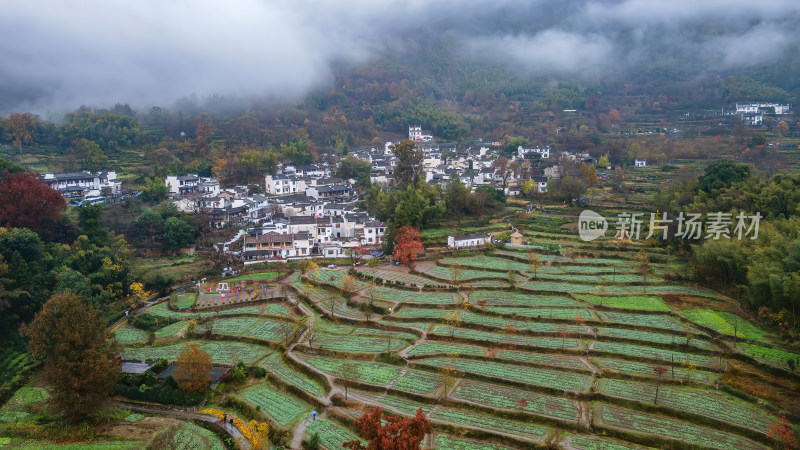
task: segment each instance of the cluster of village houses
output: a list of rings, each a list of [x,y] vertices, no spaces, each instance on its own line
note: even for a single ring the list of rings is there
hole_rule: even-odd
[[[313,256],[340,257],[362,248],[380,248],[387,227],[356,206],[355,180],[344,180],[333,176],[334,170],[326,164],[298,165],[282,163],[274,174],[265,175],[264,194],[252,194],[246,185],[223,189],[215,178],[192,175],[165,177],[171,200],[179,211],[206,215],[210,227],[241,229],[237,239],[243,239],[240,257],[246,261],[272,260]],[[554,164],[527,174],[524,178],[507,170],[502,173],[495,165],[500,153],[495,146],[477,146],[459,150],[454,144],[434,144],[431,133],[413,125],[409,130],[409,136],[423,151],[426,183],[445,185],[457,176],[467,186],[493,185],[509,196],[519,195],[522,183],[532,178],[538,192],[546,192],[548,180],[560,177],[560,166]],[[104,194],[118,195],[121,191],[121,185],[114,172],[47,174],[42,179],[69,198],[101,198]],[[392,142],[382,147],[357,150],[351,153],[372,166],[370,182],[391,185],[397,160],[392,151]],[[565,159],[594,162],[589,154],[577,152],[555,152],[548,146],[520,146],[510,161]],[[448,245],[456,249],[484,245],[489,237],[479,234],[448,237]],[[635,165],[642,166],[647,163],[641,159]]]

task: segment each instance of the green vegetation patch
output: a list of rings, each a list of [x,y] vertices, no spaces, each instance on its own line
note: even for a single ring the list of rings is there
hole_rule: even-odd
[[[443,377],[437,374],[426,371],[412,369],[408,369],[407,372],[397,379],[392,387],[399,390],[416,394],[425,395],[434,395],[440,390],[443,385]]]
[[[526,352],[502,350],[497,352],[497,357],[507,359],[524,362],[528,362],[546,365],[576,369],[581,370],[587,370],[588,368],[580,359],[579,357],[567,355],[545,354]]]
[[[773,365],[777,367],[792,370],[797,370],[800,366],[800,354],[788,352],[783,350],[771,348],[745,343],[737,343],[738,350],[745,354],[765,363]],[[789,361],[795,361],[792,363]]]
[[[184,332],[188,327],[189,323],[185,321],[180,321],[161,328],[156,330],[154,334],[156,338],[166,338],[173,337],[179,334]]]
[[[671,361],[661,364],[657,364],[625,360],[608,358],[591,358],[591,362],[599,367],[625,373],[636,375],[650,376],[652,377],[656,376],[654,368],[659,365],[668,369],[663,376],[669,378],[684,380],[698,381],[710,383],[714,381],[714,377],[712,372],[701,370],[689,370],[685,365],[677,360],[673,366]]]
[[[400,302],[411,303],[424,303],[447,304],[452,304],[456,302],[452,293],[444,292],[422,292],[401,290],[382,287],[379,287],[374,289],[376,297],[383,300],[400,303]]]
[[[492,431],[515,435],[538,441],[543,440],[551,433],[551,430],[545,427],[524,422],[504,419],[489,415],[461,410],[445,408],[436,408],[429,416],[430,420],[447,422],[462,426],[480,428]]]
[[[256,315],[260,314],[262,306],[256,305],[251,305],[238,307],[222,310],[218,312],[213,311],[193,312],[177,312],[168,309],[168,302],[163,302],[147,309],[147,313],[155,316],[172,318],[185,319],[219,316],[231,314],[251,314]]]
[[[208,352],[214,362],[226,364],[234,364],[240,361],[250,365],[264,356],[273,352],[271,349],[250,343],[222,341],[210,341],[194,340],[188,342],[197,343],[200,348]],[[124,359],[147,360],[164,359],[170,361],[175,361],[182,351],[185,342],[165,346],[134,348],[126,348],[123,353]]]
[[[358,375],[355,380],[370,384],[381,386],[386,386],[398,377],[400,373],[399,368],[395,366],[368,361],[352,360],[343,360],[337,359],[303,355],[299,355],[299,357],[322,372],[342,378],[342,366],[346,363],[354,365],[358,371]]]
[[[694,413],[755,430],[761,433],[765,433],[771,423],[775,418],[762,409],[724,392],[703,389],[662,385],[659,390],[658,404]],[[654,400],[656,387],[654,383],[613,379],[599,379],[597,386],[598,392],[611,396],[650,403]]]
[[[696,310],[687,310],[681,311],[682,315],[690,320],[699,324],[713,329],[721,333],[732,336],[734,335],[734,330],[736,327],[736,335],[741,338],[764,341],[768,341],[767,337],[768,333],[760,328],[733,314],[726,312],[702,309]]]
[[[423,342],[410,349],[407,353],[411,355],[438,354],[455,354],[478,355],[485,355],[485,350],[481,347],[472,345],[448,343],[437,341],[423,341]]]
[[[477,302],[485,300],[488,305],[519,306],[561,306],[566,307],[577,306],[581,306],[581,303],[571,298],[564,296],[546,296],[517,292],[493,291],[475,291],[468,296],[471,303],[477,304]]]
[[[47,402],[51,395],[43,388],[25,386],[18,389],[0,410],[0,422],[7,423],[21,421],[31,416],[28,410],[30,406],[41,403]]]
[[[331,449],[336,449],[341,448],[342,443],[360,439],[349,430],[341,426],[333,421],[323,417],[310,422],[306,427],[306,436],[310,436],[313,433],[318,433],[320,437],[320,444],[325,447]]]
[[[678,345],[687,343],[686,337],[677,335],[619,328],[606,328],[602,327],[597,329],[598,336],[632,339],[659,343],[664,344]],[[695,347],[708,350],[715,350],[716,348],[713,344],[699,339],[690,339],[689,344]]]
[[[441,260],[441,263],[450,266],[460,263],[462,267],[467,267],[481,269],[486,268],[507,271],[526,271],[531,267],[527,264],[504,258],[493,257],[489,256],[480,255],[460,258],[446,258]]]
[[[276,353],[267,356],[258,363],[258,366],[262,367],[287,383],[293,385],[319,397],[325,396],[325,390],[316,381],[311,379],[301,372],[298,371],[286,364],[280,354]]]
[[[536,318],[553,319],[575,319],[577,315],[586,320],[592,319],[591,312],[585,309],[565,308],[532,308],[510,307],[491,307],[486,310],[500,313],[509,314],[513,314]]]
[[[578,299],[600,305],[616,308],[621,308],[634,310],[651,311],[671,311],[670,307],[659,297],[653,296],[641,296],[637,295],[631,296],[608,296],[588,295],[584,294],[582,295],[575,295]]]
[[[568,448],[576,450],[637,450],[643,447],[632,444],[627,444],[623,442],[608,438],[594,435],[590,436],[576,435],[566,433],[561,435],[560,440],[562,444],[562,448]]]
[[[617,312],[597,311],[600,318],[607,322],[627,324],[648,327],[660,328],[680,331],[684,331],[687,327],[673,317],[665,315],[642,314],[622,313]]]
[[[605,352],[651,359],[661,361],[665,363],[673,360],[677,363],[682,362],[688,362],[698,366],[711,367],[715,367],[716,363],[715,359],[709,356],[699,355],[634,344],[611,342],[603,342],[599,341],[595,343],[594,350],[601,352]]]
[[[426,358],[417,362],[433,367],[451,367],[461,371],[480,375],[500,378],[508,380],[551,388],[575,391],[587,391],[592,383],[592,377],[581,373],[542,368],[533,368],[524,366],[479,360],[467,359],[437,358]]]
[[[303,401],[291,395],[276,390],[265,383],[263,383],[244,389],[237,394],[248,402],[255,406],[260,407],[260,411],[266,414],[281,425],[286,426],[298,419],[310,414],[312,407]]]
[[[473,330],[457,328],[453,328],[448,326],[439,326],[434,329],[435,333],[444,336],[451,336],[457,338],[473,339],[495,343],[526,345],[534,347],[559,348],[578,348],[578,341],[574,339],[568,339],[524,336],[511,333],[495,333]]]
[[[504,450],[513,448],[486,442],[475,441],[451,436],[440,433],[436,433],[434,440],[434,448],[457,450]]]
[[[391,338],[380,336],[344,335],[333,334],[322,332],[316,332],[313,347],[328,350],[358,353],[377,353],[389,351],[397,351],[409,345],[411,341],[397,338]]]
[[[514,409],[540,415],[571,421],[578,421],[578,410],[573,402],[565,398],[535,393],[524,390],[493,384],[469,380],[461,380],[453,392],[451,397],[495,408]],[[519,402],[525,400],[524,404]]]
[[[700,446],[724,449],[762,449],[766,447],[739,436],[714,429],[698,426],[685,422],[660,416],[653,415],[615,406],[600,404],[594,404],[593,411],[595,420],[608,426],[641,433],[653,434]]]
[[[150,337],[150,332],[136,328],[126,323],[116,329],[113,334],[117,341],[122,345],[126,345],[146,343]]]
[[[221,280],[227,282],[231,282],[251,280],[255,281],[264,280],[268,280],[277,278],[282,274],[279,272],[258,272],[239,276],[232,278]]]
[[[224,450],[225,446],[216,434],[211,431],[197,425],[191,423],[187,423],[176,432],[171,442],[171,449],[180,450],[209,449],[207,450]]]

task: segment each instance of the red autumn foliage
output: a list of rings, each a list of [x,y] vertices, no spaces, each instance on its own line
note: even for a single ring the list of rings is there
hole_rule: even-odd
[[[65,238],[70,228],[65,225],[63,216],[66,206],[66,201],[59,192],[51,188],[39,179],[38,175],[31,173],[16,173],[12,174],[5,172],[0,182],[0,209],[0,226],[8,228],[28,228],[39,234],[44,240],[55,240]]]
[[[431,432],[430,423],[420,407],[414,418],[410,418],[394,416],[385,416],[385,425],[381,424],[382,410],[378,407],[374,407],[355,420],[354,425],[360,436],[367,440],[367,447],[357,440],[342,443],[343,447],[355,450],[418,450],[426,434]]]
[[[798,443],[794,435],[794,433],[789,422],[785,416],[781,416],[779,420],[776,420],[771,423],[768,430],[767,437],[775,440],[781,448],[785,448],[789,449],[798,448]]]
[[[411,265],[417,258],[419,252],[423,251],[424,248],[421,242],[421,235],[418,229],[413,227],[406,226],[400,228],[397,233],[395,239],[394,251],[393,251],[395,259],[407,265]]]

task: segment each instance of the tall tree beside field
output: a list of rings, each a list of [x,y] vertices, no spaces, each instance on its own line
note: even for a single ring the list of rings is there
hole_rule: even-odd
[[[422,164],[423,160],[423,151],[413,142],[408,140],[404,140],[400,143],[391,147],[394,156],[398,158],[397,165],[394,172],[394,181],[396,186],[402,189],[409,185],[415,185],[419,177],[424,173]]]
[[[375,407],[366,412],[354,422],[355,427],[361,437],[367,440],[366,447],[358,440],[344,442],[342,447],[356,450],[408,450],[419,449],[422,442],[427,434],[431,433],[431,424],[420,407],[413,418],[384,415],[380,407]]]
[[[61,238],[66,238],[70,230],[64,219],[64,212],[66,208],[66,202],[61,194],[44,183],[33,173],[17,173],[11,174],[6,172],[0,182],[0,226],[8,228],[29,228],[46,240],[53,240]]]
[[[23,145],[29,145],[35,143],[37,137],[37,130],[38,116],[30,113],[15,113],[10,115],[4,122],[4,129],[7,137],[21,152]]]
[[[419,252],[424,250],[421,240],[421,234],[417,228],[405,226],[400,228],[395,236],[394,255],[394,259],[399,261],[408,266],[412,265],[417,258]]]
[[[29,339],[29,351],[35,356],[44,356],[46,360],[43,373],[45,379],[52,388],[52,401],[72,419],[81,419],[103,407],[119,374],[119,366],[113,359],[116,350],[112,341],[107,340],[106,324],[99,309],[89,307],[77,296],[68,292],[52,296],[30,324],[22,326],[21,333]]]
[[[204,350],[199,348],[198,344],[192,343],[188,343],[183,348],[181,353],[176,362],[176,366],[174,374],[174,378],[183,389],[189,391],[196,391],[203,392],[208,389],[211,381],[212,363],[210,355]]]

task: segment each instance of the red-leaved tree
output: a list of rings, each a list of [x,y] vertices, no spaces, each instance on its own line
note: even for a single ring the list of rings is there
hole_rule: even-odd
[[[777,448],[793,449],[798,447],[798,443],[790,424],[785,416],[781,416],[779,420],[776,420],[771,423],[768,430],[767,437],[775,440],[779,447]]]
[[[421,234],[417,228],[408,226],[404,226],[399,229],[395,237],[395,243],[393,253],[395,259],[409,266],[417,259],[418,253],[424,249],[421,240]]]
[[[5,172],[0,184],[0,226],[8,228],[29,228],[47,240],[63,239],[70,232],[64,223],[64,212],[67,204],[61,194],[44,183],[33,173],[12,173]]]
[[[367,441],[366,447],[358,440],[343,442],[343,447],[355,450],[413,450],[418,449],[426,434],[431,432],[430,423],[420,407],[414,418],[391,416],[384,416],[385,424],[381,423],[382,411],[380,407],[374,407],[355,420],[354,425],[360,436]]]

